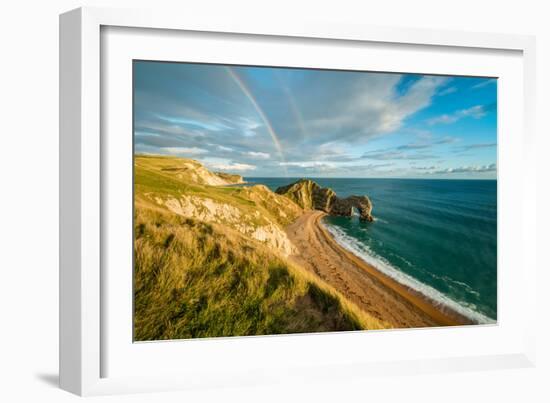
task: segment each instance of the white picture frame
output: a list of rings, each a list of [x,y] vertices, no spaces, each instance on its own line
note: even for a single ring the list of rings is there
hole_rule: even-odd
[[[179,33],[191,32],[196,37],[216,33],[217,41],[224,36],[250,37],[257,41],[295,41],[307,46],[313,41],[326,41],[335,49],[346,44],[373,44],[379,46],[417,47],[431,57],[429,51],[463,50],[481,55],[509,51],[515,55],[506,74],[517,96],[514,106],[522,106],[514,121],[503,121],[504,128],[517,128],[505,138],[499,135],[499,175],[506,175],[502,197],[522,188],[513,204],[518,206],[518,213],[508,228],[515,232],[515,239],[499,231],[499,245],[515,245],[516,249],[510,259],[517,263],[517,274],[511,273],[499,287],[499,310],[501,301],[500,291],[506,292],[516,275],[524,312],[535,312],[536,269],[534,247],[527,234],[535,233],[534,137],[535,47],[534,38],[528,36],[374,27],[318,22],[303,22],[237,19],[216,20],[158,11],[81,8],[60,16],[60,384],[63,389],[81,395],[128,393],[234,385],[239,386],[278,382],[302,382],[306,380],[338,379],[384,373],[392,375],[413,373],[525,367],[534,365],[536,321],[527,314],[513,329],[507,326],[512,316],[497,325],[472,331],[463,328],[422,331],[389,331],[367,336],[368,332],[336,333],[321,335],[234,338],[217,340],[152,343],[137,348],[127,336],[111,336],[113,324],[109,317],[114,316],[105,279],[114,280],[105,273],[108,247],[105,243],[104,228],[108,227],[109,180],[116,177],[109,155],[117,147],[132,146],[122,137],[115,143],[103,136],[112,129],[103,109],[104,95],[123,91],[104,78],[105,58],[109,56],[102,33],[115,26],[127,36],[137,29],[171,34],[155,40],[167,42],[160,49],[169,48]],[[370,344],[391,342],[401,346],[405,339],[413,345],[421,346],[439,338],[448,342],[461,338],[469,343],[464,349],[423,351],[408,355],[398,349],[386,359],[366,359],[360,354],[347,360],[341,360],[335,355],[317,359],[314,349],[364,343],[366,336]],[[113,371],[107,362],[130,361],[133,354],[139,354],[149,361],[142,361],[144,369],[119,366]],[[246,351],[242,362],[231,367],[224,365],[240,355],[231,356],[231,351]],[[280,349],[297,352],[291,359],[277,361]],[[198,365],[201,356],[217,364],[214,371]],[[433,59],[432,73],[450,73]],[[151,371],[151,365],[162,361],[167,371]],[[263,355],[269,358],[262,367],[255,358]],[[499,205],[499,225],[510,218],[502,215]],[[120,39],[108,42],[108,46],[121,46]],[[495,348],[488,350],[485,346],[493,339]],[[186,360],[167,360],[185,354]],[[129,344],[125,347],[115,343],[120,339]],[[263,57],[260,52],[246,60]],[[227,61],[227,56],[221,55],[219,61]],[[109,105],[116,104],[108,95]],[[133,57],[130,51],[124,58]],[[377,68],[384,70],[383,62]]]

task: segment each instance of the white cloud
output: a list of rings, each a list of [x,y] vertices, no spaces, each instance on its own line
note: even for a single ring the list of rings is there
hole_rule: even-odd
[[[234,151],[234,149],[230,147],[219,145],[217,147],[218,150],[223,151],[229,152]]]
[[[199,155],[203,154],[208,153],[208,150],[200,148],[194,147],[164,147],[161,149],[170,154],[179,155]]]
[[[259,152],[250,151],[245,153],[248,156],[258,159],[268,159],[270,158],[270,154],[269,153]]]
[[[401,151],[387,150],[375,150],[377,151],[368,152],[363,154],[362,158],[376,160],[425,160],[434,159],[438,157],[436,155],[421,153],[406,153]]]
[[[494,162],[493,164],[483,165],[479,165],[465,166],[434,171],[428,173],[435,174],[443,174],[466,173],[477,173],[492,172],[496,171],[496,165]]]
[[[256,166],[248,164],[240,163],[228,163],[226,164],[210,164],[210,167],[217,170],[230,171],[245,171],[252,170],[256,169]]]
[[[468,117],[472,117],[478,119],[486,115],[486,108],[481,105],[477,105],[466,109],[459,110],[451,114],[444,114],[427,120],[427,123],[431,125],[440,124],[448,124],[453,123],[463,118]]]
[[[404,120],[415,113],[431,104],[432,98],[440,87],[446,83],[448,79],[443,77],[425,76],[414,82],[404,94],[397,93],[397,88],[402,76],[394,74],[386,75],[366,75],[355,81],[344,98],[335,96],[331,102],[327,102],[324,110],[315,111],[323,114],[314,118],[308,116],[305,123],[308,131],[318,133],[317,138],[324,141],[336,139],[353,143],[364,140],[369,137],[393,132],[402,127]]]
[[[473,89],[477,89],[482,88],[486,86],[491,84],[496,83],[496,79],[487,79],[487,80],[480,82],[479,83],[472,86],[471,88]]]
[[[447,87],[439,92],[438,95],[441,96],[447,95],[456,92],[458,89],[455,87]]]
[[[436,91],[448,81],[448,78],[433,76],[424,76],[412,85],[406,94],[398,98],[393,103],[389,104],[393,107],[395,114],[399,120],[397,127],[391,127],[392,130],[399,128],[403,120],[407,117],[422,109],[423,109],[431,104],[431,100]]]
[[[302,169],[306,172],[342,174],[355,174],[355,175],[367,172],[380,172],[380,168],[384,168],[396,165],[392,162],[386,162],[378,164],[346,163],[335,162],[303,161],[298,161],[296,162],[291,162],[279,163],[279,165],[293,168]]]
[[[238,125],[239,125],[243,135],[246,137],[252,137],[257,135],[256,130],[263,126],[263,125],[256,120],[252,118],[245,117],[241,117],[238,121]]]
[[[304,168],[318,167],[325,166],[331,166],[331,167],[335,166],[334,164],[326,162],[310,161],[297,161],[293,162],[282,162],[278,164],[281,166],[288,166]]]

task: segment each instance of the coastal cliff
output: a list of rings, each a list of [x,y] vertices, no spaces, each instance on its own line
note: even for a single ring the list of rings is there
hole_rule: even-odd
[[[136,156],[135,165],[136,192],[135,197],[136,205],[153,205],[157,208],[165,209],[179,216],[197,219],[203,222],[222,225],[264,244],[286,257],[293,252],[293,246],[284,232],[284,227],[295,220],[302,213],[302,209],[282,195],[277,195],[262,185],[239,187],[233,187],[229,185],[243,183],[243,178],[239,175],[211,172],[197,161],[189,159],[154,156]]]
[[[230,184],[241,184],[245,183],[245,182],[242,176],[237,174],[232,174],[221,172],[212,172],[216,175],[224,180]]]
[[[199,162],[193,159],[158,156],[138,155],[135,160],[136,164],[142,166],[149,165],[162,173],[174,178],[182,180],[189,183],[193,183],[201,185],[216,186],[223,186],[244,183],[243,177],[239,175],[220,172],[212,172],[205,167]]]
[[[173,157],[137,155],[134,160],[134,272],[135,307],[134,326],[136,341],[201,337],[230,336],[385,328],[387,324],[360,309],[339,291],[293,261],[288,258],[298,252],[284,230],[304,213],[304,209],[286,196],[275,193],[263,185],[231,186],[230,182],[242,182],[241,176],[213,173],[197,161]]]
[[[331,215],[340,216],[351,216],[354,208],[358,210],[361,220],[369,221],[373,221],[372,210],[372,203],[367,196],[351,196],[344,198],[339,198],[333,190],[329,188],[323,188],[313,181],[305,178],[291,184],[277,188],[275,193],[286,196],[305,210],[319,210]]]

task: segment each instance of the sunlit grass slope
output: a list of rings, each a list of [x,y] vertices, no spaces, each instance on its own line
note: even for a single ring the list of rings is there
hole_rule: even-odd
[[[167,201],[193,196],[208,202],[196,206],[207,208],[222,205],[238,212],[239,219],[255,221],[246,225],[259,229],[266,225],[283,226],[292,221],[301,211],[293,202],[284,200],[263,187],[248,188],[209,186],[173,168],[187,160],[159,157],[138,157],[135,164],[134,252],[135,256],[134,287],[135,299],[134,333],[136,341],[205,337],[254,335],[382,328],[383,324],[365,314],[330,287],[305,270],[290,263],[284,256],[284,249],[279,249],[267,239],[252,237],[236,223],[214,214],[201,214],[207,221],[185,215],[185,209],[175,212],[166,205]]]

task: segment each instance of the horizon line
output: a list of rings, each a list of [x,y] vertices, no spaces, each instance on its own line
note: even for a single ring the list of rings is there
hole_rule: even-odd
[[[416,180],[463,180],[486,181],[497,181],[499,178],[438,178],[406,177],[327,177],[305,176],[287,176],[289,177],[281,176],[250,176],[240,175],[244,178],[257,179],[323,179],[393,179]]]

